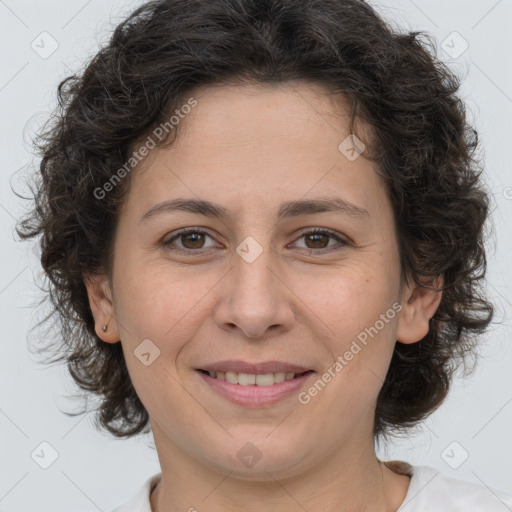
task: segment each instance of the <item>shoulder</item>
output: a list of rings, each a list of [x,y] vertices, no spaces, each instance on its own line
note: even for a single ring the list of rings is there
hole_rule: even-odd
[[[512,511],[512,496],[498,489],[479,483],[474,483],[446,476],[434,468],[427,466],[409,466],[409,472],[412,476],[406,498],[397,512],[454,512],[471,510],[471,512],[503,512]]]
[[[157,473],[148,478],[133,496],[127,501],[113,510],[111,512],[151,512],[150,499],[150,495],[153,488],[161,478],[161,473]]]

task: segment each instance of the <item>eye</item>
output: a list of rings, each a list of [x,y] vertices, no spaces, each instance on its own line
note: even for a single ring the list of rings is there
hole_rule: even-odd
[[[170,238],[162,242],[164,246],[170,250],[190,252],[200,252],[205,249],[215,247],[215,244],[208,246],[205,245],[206,237],[213,239],[207,232],[199,228],[191,227],[180,230]],[[329,244],[329,239],[333,240],[344,246],[347,242],[335,233],[329,230],[321,228],[317,228],[303,233],[297,240],[304,238],[306,243],[306,247],[300,247],[301,249],[312,250],[318,249],[319,250],[325,249],[337,244]],[[175,241],[180,241],[181,245],[176,246]]]
[[[314,249],[325,249],[335,244],[328,245],[328,239],[333,239],[342,244],[342,245],[346,245],[346,241],[339,236],[333,232],[329,230],[320,228],[317,228],[304,233],[296,240],[304,238],[306,242],[307,246],[302,248],[311,250]]]
[[[198,251],[208,248],[208,246],[204,246],[205,236],[213,239],[206,231],[196,228],[187,228],[178,232],[162,243],[171,250]],[[173,242],[177,239],[181,241],[182,246],[173,247]]]

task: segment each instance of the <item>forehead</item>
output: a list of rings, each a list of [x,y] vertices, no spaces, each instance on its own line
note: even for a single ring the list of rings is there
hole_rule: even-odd
[[[197,88],[191,95],[198,103],[179,123],[177,137],[170,147],[154,149],[133,175],[135,194],[146,208],[172,197],[194,196],[219,203],[235,200],[259,201],[260,206],[279,200],[293,200],[307,195],[324,196],[338,192],[341,197],[366,209],[371,203],[376,204],[376,194],[385,193],[372,163],[361,156],[355,159],[347,158],[346,143],[350,134],[348,101],[341,95],[334,96],[325,86],[307,82],[291,82],[279,85],[233,84]],[[366,139],[367,132],[360,122],[357,133]]]
[[[245,137],[250,136],[250,141],[255,144],[262,140],[274,140],[273,136],[277,134],[281,143],[289,143],[304,135],[304,130],[309,129],[310,138],[314,138],[316,134],[323,138],[328,130],[336,138],[341,137],[340,129],[347,131],[350,109],[350,103],[343,94],[333,94],[325,85],[308,81],[290,81],[279,84],[233,83],[210,86],[202,86],[194,90],[193,95],[198,101],[198,106],[185,118],[184,129],[178,131],[178,136],[187,134],[191,137],[198,133],[208,133],[209,138],[229,144],[236,140],[250,142]],[[227,137],[226,141],[218,140],[222,137]]]

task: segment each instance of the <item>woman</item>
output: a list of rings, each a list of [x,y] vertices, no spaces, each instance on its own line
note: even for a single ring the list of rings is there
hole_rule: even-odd
[[[117,512],[268,510],[419,511],[504,510],[512,501],[504,492],[446,477],[430,467],[377,459],[374,442],[419,423],[444,402],[455,365],[473,352],[477,338],[491,322],[492,308],[479,285],[485,273],[484,230],[489,205],[474,157],[478,136],[467,123],[464,105],[456,95],[460,83],[428,50],[417,34],[394,33],[364,1],[164,0],[145,4],[118,26],[110,42],[92,59],[82,76],[70,77],[59,86],[60,116],[41,138],[41,175],[34,212],[18,229],[25,238],[42,234],[42,264],[51,282],[51,295],[65,342],[60,350],[77,384],[103,399],[97,415],[100,426],[119,438],[152,431],[162,471],[149,479]]]

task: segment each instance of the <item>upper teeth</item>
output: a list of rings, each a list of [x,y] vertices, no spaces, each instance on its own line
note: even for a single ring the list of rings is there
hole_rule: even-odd
[[[265,386],[271,385],[282,382],[286,380],[290,380],[294,378],[296,374],[292,372],[287,373],[283,372],[270,373],[266,374],[253,374],[230,372],[215,372],[209,371],[210,378],[211,377],[226,381],[230,383],[246,386],[252,385]]]

